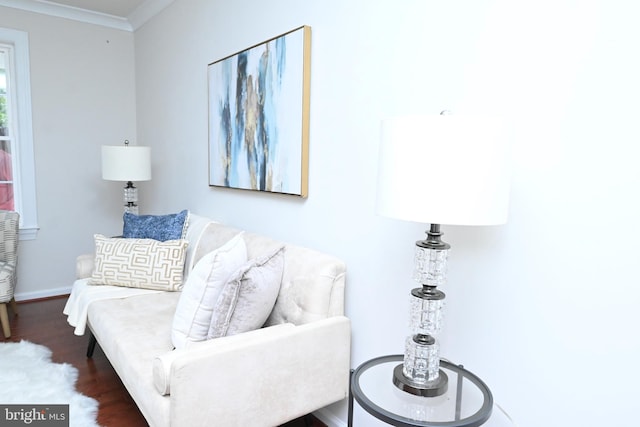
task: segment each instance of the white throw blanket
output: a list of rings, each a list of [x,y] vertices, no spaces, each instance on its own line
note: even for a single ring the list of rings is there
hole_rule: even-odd
[[[86,328],[88,309],[90,303],[96,301],[107,299],[121,298],[125,298],[138,295],[158,293],[163,291],[146,289],[101,285],[88,285],[89,278],[76,280],[73,285],[72,291],[62,313],[68,316],[67,320],[70,325],[75,327],[74,334],[79,336],[84,334]]]

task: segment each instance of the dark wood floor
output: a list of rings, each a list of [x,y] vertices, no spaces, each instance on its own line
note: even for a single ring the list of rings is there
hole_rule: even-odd
[[[101,350],[97,346],[92,359],[86,358],[87,336],[78,337],[73,334],[73,330],[66,321],[66,317],[62,313],[67,297],[49,299],[18,303],[18,315],[14,316],[11,309],[9,313],[12,335],[8,340],[0,336],[5,341],[16,341],[25,340],[44,345],[52,350],[54,363],[70,363],[78,369],[79,373],[77,388],[79,392],[96,399],[99,403],[98,423],[104,427],[145,427],[147,423]],[[305,420],[301,418],[281,427],[305,427]],[[327,427],[313,416],[309,416],[310,427]]]

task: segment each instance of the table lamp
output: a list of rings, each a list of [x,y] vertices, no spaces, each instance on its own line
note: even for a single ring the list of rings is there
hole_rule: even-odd
[[[124,212],[138,214],[138,193],[137,188],[133,185],[133,181],[144,181],[151,180],[151,172],[150,147],[140,146],[131,146],[126,139],[123,146],[102,146],[102,178],[105,180],[128,182],[124,188]]]
[[[494,225],[506,223],[510,185],[509,154],[507,140],[501,120],[495,117],[444,114],[438,115],[416,115],[392,118],[383,121],[380,156],[377,210],[381,215],[397,219],[430,224],[426,239],[416,242],[413,279],[422,286],[412,290],[410,300],[410,321],[411,335],[406,338],[403,362],[394,369],[393,382],[398,388],[414,395],[433,397],[445,394],[448,386],[447,376],[440,368],[440,351],[437,336],[441,330],[445,295],[438,287],[446,282],[446,267],[450,246],[442,240],[441,224],[456,225]]]

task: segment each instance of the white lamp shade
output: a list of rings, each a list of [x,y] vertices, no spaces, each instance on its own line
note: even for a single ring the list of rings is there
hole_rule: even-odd
[[[150,147],[138,146],[102,146],[102,177],[104,180],[121,181],[144,181],[151,180],[151,164]]]
[[[416,116],[394,118],[383,121],[378,186],[377,212],[384,216],[410,221],[435,224],[468,225],[491,225],[502,224],[507,221],[510,186],[510,156],[506,134],[501,120],[496,117],[480,116],[444,115]]]

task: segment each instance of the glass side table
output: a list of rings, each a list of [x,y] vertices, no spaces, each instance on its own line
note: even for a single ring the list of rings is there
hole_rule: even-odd
[[[492,394],[484,382],[474,374],[455,364],[442,360],[440,367],[449,377],[448,391],[439,397],[426,397],[416,396],[398,389],[392,382],[394,368],[403,362],[403,355],[391,355],[375,358],[363,363],[352,372],[349,397],[348,427],[353,426],[353,404],[354,400],[371,415],[390,425],[398,426],[449,427],[507,427],[513,425],[508,417],[500,411],[493,411],[494,405]]]

